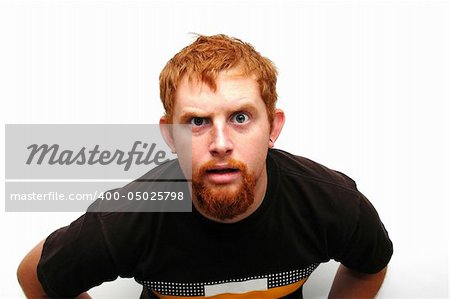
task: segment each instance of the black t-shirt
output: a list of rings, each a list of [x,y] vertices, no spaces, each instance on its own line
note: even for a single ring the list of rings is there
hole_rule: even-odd
[[[366,273],[376,273],[387,265],[393,252],[392,243],[374,207],[357,189],[354,181],[343,174],[329,169],[313,161],[278,150],[269,150],[267,161],[268,185],[264,200],[258,209],[248,217],[236,223],[226,224],[212,221],[202,216],[193,206],[193,212],[179,213],[160,213],[88,212],[68,226],[55,231],[46,239],[38,268],[38,277],[48,295],[58,297],[72,297],[104,282],[113,280],[119,277],[132,277],[143,286],[143,297],[184,298],[199,296],[213,296],[231,298],[253,297],[258,298],[302,298],[302,287],[311,273],[321,263],[333,259],[354,270]],[[180,170],[177,159],[166,163],[151,171],[138,180],[116,191],[123,192],[130,190],[151,190],[151,181]]]

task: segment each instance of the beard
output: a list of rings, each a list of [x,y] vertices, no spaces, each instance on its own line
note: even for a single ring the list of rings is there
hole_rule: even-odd
[[[218,163],[215,161],[210,161],[201,166],[192,176],[192,192],[196,199],[200,209],[207,215],[220,220],[225,220],[234,218],[246,212],[254,201],[254,191],[256,184],[255,176],[249,173],[245,164],[233,159],[227,161],[228,167],[239,171],[241,175],[241,180],[237,186],[230,186],[226,184],[219,184],[209,185],[205,184],[205,178],[210,170]]]

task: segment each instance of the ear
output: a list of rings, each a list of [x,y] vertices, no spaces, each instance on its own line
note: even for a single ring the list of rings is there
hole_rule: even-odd
[[[166,143],[169,147],[170,148],[172,153],[176,153],[176,148],[173,136],[173,133],[171,129],[171,123],[168,118],[167,116],[162,116],[160,119],[159,123],[160,131]]]
[[[285,120],[285,115],[282,109],[276,109],[274,115],[274,117],[272,123],[271,130],[269,138],[269,148],[273,148],[275,142],[280,134],[284,124]]]

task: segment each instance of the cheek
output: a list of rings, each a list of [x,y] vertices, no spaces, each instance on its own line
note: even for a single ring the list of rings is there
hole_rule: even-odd
[[[203,163],[207,162],[207,155],[208,153],[207,148],[202,140],[194,138],[192,144],[192,158],[191,160],[192,168],[194,171],[200,167]]]
[[[263,125],[265,126],[258,126],[253,133],[254,134],[248,135],[247,144],[248,147],[257,152],[260,151],[264,152],[267,148],[269,144],[270,133],[269,126]]]
[[[243,162],[246,163],[250,170],[256,174],[259,174],[264,167],[268,149],[268,137],[264,136],[258,136],[258,137],[247,139],[246,142],[241,142],[238,150],[239,154],[238,155]]]

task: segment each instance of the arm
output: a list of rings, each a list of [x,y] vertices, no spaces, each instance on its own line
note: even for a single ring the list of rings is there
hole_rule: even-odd
[[[48,298],[41,284],[38,279],[37,272],[37,266],[40,259],[43,247],[45,240],[43,240],[34,247],[24,258],[19,265],[17,271],[17,275],[19,283],[27,298]],[[82,293],[77,298],[81,299],[85,299],[92,298],[86,293]]]
[[[337,273],[333,282],[329,296],[330,299],[339,298],[375,298],[375,297],[383,282],[388,268],[386,267],[377,273],[373,274],[367,274],[354,271],[346,267],[341,264],[338,269]]]

